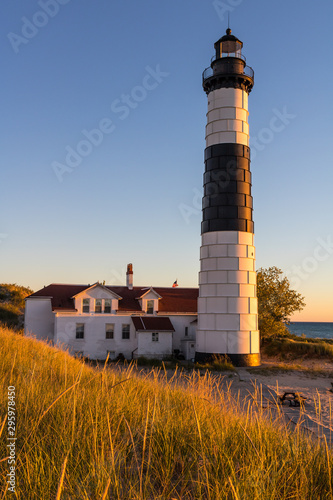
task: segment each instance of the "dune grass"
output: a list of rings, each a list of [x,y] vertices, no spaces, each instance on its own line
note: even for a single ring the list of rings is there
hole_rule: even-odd
[[[97,369],[85,365],[83,361],[70,357],[67,353],[32,339],[25,338],[5,329],[0,329],[0,353],[1,401],[6,401],[8,386],[15,386],[18,416],[17,429],[16,499],[69,500],[108,499],[143,500],[300,499],[332,499],[332,452],[320,443],[306,438],[297,430],[292,434],[265,410],[248,405],[244,407],[239,399],[234,399],[230,390],[221,391],[220,376],[207,373],[203,376],[196,372],[170,375],[159,369],[153,369],[147,374],[130,365],[122,369],[112,368]],[[7,429],[4,425],[0,441],[1,451],[0,499],[11,495],[6,489],[7,460],[6,435]],[[1,404],[0,427],[6,416],[6,406]]]
[[[289,357],[290,359],[294,359],[302,357],[314,358],[324,357],[333,360],[333,346],[331,343],[318,339],[313,339],[297,338],[283,338],[271,339],[263,344],[261,352],[268,356],[279,356],[283,358]]]
[[[305,366],[299,363],[295,363],[291,362],[287,363],[281,362],[277,362],[270,365],[255,367],[248,367],[247,370],[250,374],[255,375],[266,375],[268,376],[276,374],[287,374],[291,372],[297,372],[310,377],[318,377],[318,376],[327,378],[332,376],[332,370],[328,370],[320,365],[312,366],[311,367]]]
[[[195,366],[198,369],[203,370],[207,370],[221,372],[228,371],[233,372],[237,371],[233,365],[230,360],[227,356],[217,355],[215,355],[211,361],[204,363],[196,363]]]

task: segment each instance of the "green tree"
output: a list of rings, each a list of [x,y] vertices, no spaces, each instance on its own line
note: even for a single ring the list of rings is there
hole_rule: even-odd
[[[286,325],[290,323],[290,317],[294,312],[302,310],[305,306],[304,297],[296,291],[291,289],[289,279],[283,276],[283,271],[276,267],[271,267],[267,269],[260,268],[257,272],[257,285],[258,305],[259,327],[261,338],[275,337],[282,336],[287,336],[289,332]]]

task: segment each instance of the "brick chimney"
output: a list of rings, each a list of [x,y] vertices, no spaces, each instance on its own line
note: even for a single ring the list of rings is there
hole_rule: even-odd
[[[126,285],[131,291],[133,288],[133,267],[132,263],[131,263],[127,265],[126,281]]]

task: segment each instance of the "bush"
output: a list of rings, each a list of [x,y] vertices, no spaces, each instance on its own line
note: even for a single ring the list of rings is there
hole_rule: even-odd
[[[149,358],[142,356],[141,356],[137,358],[136,361],[139,366],[158,367],[162,367],[162,361],[158,359],[153,358]]]
[[[235,368],[231,362],[227,355],[214,355],[212,361],[201,364],[200,363],[196,363],[196,368],[200,369],[204,369],[208,370],[221,372],[226,371],[235,371]]]
[[[24,298],[33,293],[31,289],[14,284],[0,284],[0,323],[6,326],[19,330],[23,328],[25,302]]]

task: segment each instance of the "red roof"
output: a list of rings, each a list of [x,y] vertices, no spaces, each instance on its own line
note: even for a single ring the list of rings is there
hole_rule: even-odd
[[[156,317],[139,316],[135,317],[131,317],[136,330],[139,331],[170,331],[174,331],[174,328],[169,318],[167,317]]]
[[[179,313],[197,313],[197,300],[199,291],[198,288],[189,288],[155,287],[154,290],[162,297],[159,301],[158,312]],[[52,310],[75,310],[74,301],[73,296],[87,289],[90,285],[51,284],[36,292],[30,295],[29,298],[40,297],[51,297]],[[116,286],[106,286],[106,288],[122,297],[119,301],[119,311],[137,312],[141,311],[139,298],[151,287],[135,287],[131,290],[126,287]]]
[[[87,285],[77,285],[55,284],[51,284],[36,292],[30,295],[29,297],[51,297],[52,310],[75,310],[73,296],[81,292],[87,288]]]
[[[167,288],[163,288],[157,287],[153,289],[163,298],[159,302],[159,312],[190,312],[197,313],[197,301],[199,293],[199,288],[179,288],[181,287],[173,288],[171,287]]]

